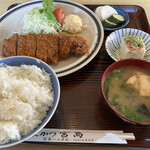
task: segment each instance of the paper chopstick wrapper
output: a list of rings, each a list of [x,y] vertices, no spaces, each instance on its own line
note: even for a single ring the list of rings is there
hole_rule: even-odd
[[[42,129],[39,133],[35,134],[32,138],[28,139],[26,142],[36,142],[57,143],[102,143],[119,144],[127,144],[127,141],[125,140],[135,140],[133,133],[123,133],[123,131],[99,130],[76,130],[58,129],[52,129],[44,128],[46,129]]]

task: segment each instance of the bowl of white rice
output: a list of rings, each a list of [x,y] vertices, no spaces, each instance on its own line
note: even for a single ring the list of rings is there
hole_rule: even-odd
[[[0,148],[9,147],[20,143],[30,138],[41,130],[49,121],[52,117],[58,105],[60,94],[60,86],[59,81],[55,73],[51,67],[42,61],[38,59],[30,57],[22,56],[13,56],[15,57],[10,57],[0,60]]]

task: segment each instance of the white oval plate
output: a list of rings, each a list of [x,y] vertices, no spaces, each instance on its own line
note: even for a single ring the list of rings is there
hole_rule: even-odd
[[[91,10],[84,6],[80,4],[74,2],[61,0],[61,1],[57,0],[55,1],[54,2],[54,7],[56,8],[61,7],[65,9],[66,15],[71,13],[79,15],[82,19],[83,23],[87,25],[87,28],[77,35],[79,35],[83,36],[87,41],[89,45],[89,53],[79,57],[75,56],[71,56],[63,61],[59,61],[59,63],[55,65],[49,64],[54,70],[58,77],[61,77],[72,73],[80,69],[90,62],[96,55],[99,51],[103,41],[104,35],[104,31],[103,27],[101,23],[97,17]],[[41,0],[39,1],[32,1],[27,3],[21,4],[8,11],[3,15],[0,18],[0,54],[2,51],[2,45],[3,39],[8,37],[15,32],[23,33],[22,32],[22,20],[25,14],[35,7],[42,7],[42,2]],[[0,58],[3,58],[1,54]]]

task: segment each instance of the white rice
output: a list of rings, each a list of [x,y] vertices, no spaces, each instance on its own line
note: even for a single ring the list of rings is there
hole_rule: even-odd
[[[36,66],[31,66],[23,65],[19,67],[14,67],[8,66],[4,67],[0,67],[0,144],[3,144],[14,140],[18,140],[22,137],[20,136],[26,135],[32,131],[41,123],[42,119],[46,116],[47,112],[52,105],[54,100],[54,94],[50,77],[50,75]]]

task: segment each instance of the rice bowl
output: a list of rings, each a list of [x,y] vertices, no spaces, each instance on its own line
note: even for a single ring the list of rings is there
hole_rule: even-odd
[[[31,137],[43,128],[50,119],[54,113],[58,104],[60,92],[59,82],[54,72],[48,65],[41,61],[30,57],[10,57],[0,61],[1,66],[0,70],[1,74],[0,83],[2,85],[0,89],[0,121],[1,119],[0,128],[0,141],[1,143],[0,148],[12,146],[22,142]],[[20,72],[16,70],[12,72],[12,70],[21,68]],[[32,75],[36,72],[36,76]],[[45,75],[41,77],[41,73]],[[51,81],[49,76],[49,75],[51,75]],[[28,79],[25,78],[28,76]],[[45,82],[42,81],[45,80]],[[10,72],[11,69],[11,74]]]

